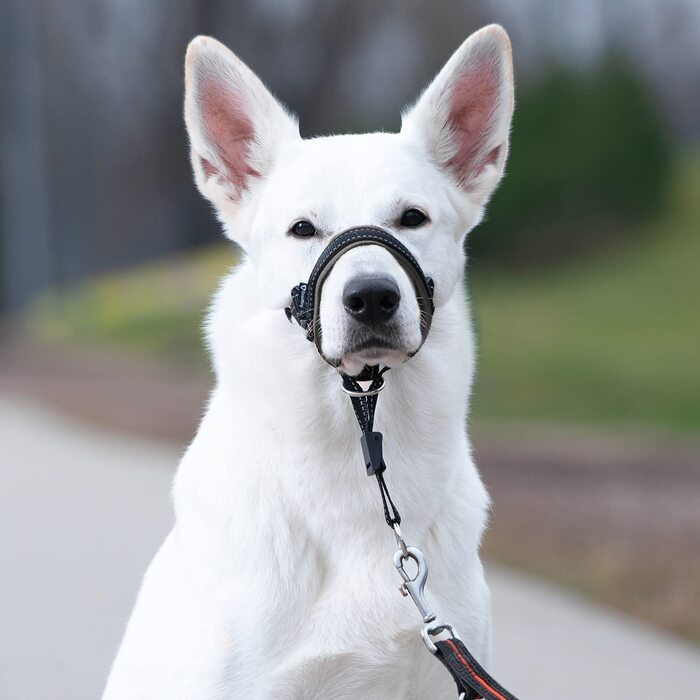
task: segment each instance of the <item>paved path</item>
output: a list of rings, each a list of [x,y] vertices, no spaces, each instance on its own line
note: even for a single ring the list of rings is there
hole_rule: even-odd
[[[7,396],[0,398],[0,442],[4,452],[0,467],[0,699],[5,700],[95,700],[99,695],[143,571],[170,524],[169,484],[179,451],[170,445],[93,430],[37,405]],[[524,700],[588,700],[592,697],[637,700],[654,697],[697,697],[700,686],[700,652],[681,643],[556,588],[493,566],[490,572],[494,603],[495,673]],[[580,685],[582,676],[597,678],[595,688]],[[547,658],[547,676],[542,671],[542,658]]]

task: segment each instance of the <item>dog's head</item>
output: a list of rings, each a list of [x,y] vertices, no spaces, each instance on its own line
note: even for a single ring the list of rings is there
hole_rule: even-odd
[[[194,39],[187,52],[185,118],[190,138],[192,163],[198,189],[213,204],[229,236],[243,247],[257,275],[260,301],[267,307],[282,309],[289,304],[291,287],[307,277],[319,254],[333,236],[353,226],[370,225],[386,228],[404,243],[435,283],[435,303],[438,308],[454,294],[464,268],[463,240],[467,232],[480,221],[485,204],[501,178],[506,160],[513,103],[513,83],[510,44],[504,29],[494,25],[476,32],[464,42],[405,116],[399,134],[382,133],[301,139],[296,120],[276,101],[253,72],[225,47],[207,36]],[[413,285],[404,269],[387,250],[377,245],[362,245],[343,254],[325,279],[319,317],[323,355],[351,374],[367,364],[397,365],[413,353],[421,344],[420,310]]]

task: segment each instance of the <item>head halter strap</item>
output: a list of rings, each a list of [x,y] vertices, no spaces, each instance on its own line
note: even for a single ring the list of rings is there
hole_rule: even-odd
[[[395,237],[384,229],[370,226],[363,226],[349,229],[335,236],[321,253],[312,270],[308,281],[297,284],[291,291],[291,305],[285,309],[288,319],[293,319],[305,330],[307,339],[315,344],[322,357],[321,344],[320,307],[323,284],[339,258],[350,249],[364,245],[378,245],[389,251],[407,274],[413,285],[420,312],[422,340],[421,345],[425,342],[431,326],[434,309],[433,297],[434,283],[432,279],[426,276],[412,253]]]

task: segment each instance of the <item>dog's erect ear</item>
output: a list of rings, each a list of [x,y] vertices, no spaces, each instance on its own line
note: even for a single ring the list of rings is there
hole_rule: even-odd
[[[514,104],[512,60],[510,41],[504,29],[497,25],[489,25],[471,35],[454,54],[403,119],[402,132],[422,141],[440,166],[449,170],[459,184],[480,204],[485,203],[502,175],[507,156],[510,126]]]
[[[254,178],[264,177],[271,167],[278,149],[285,140],[299,138],[298,124],[274,98],[255,74],[226,47],[212,38],[201,36],[192,41],[187,50],[185,70],[185,119],[191,145],[191,160],[197,185],[201,193],[219,208],[237,203],[250,187]]]

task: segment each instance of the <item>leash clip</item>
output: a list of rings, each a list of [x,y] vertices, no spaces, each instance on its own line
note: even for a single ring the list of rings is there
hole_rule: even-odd
[[[428,572],[427,560],[421,550],[415,547],[406,547],[401,538],[398,534],[397,538],[400,547],[394,555],[394,564],[403,581],[399,589],[403,596],[410,596],[422,617],[424,624],[435,622],[436,616],[432,611],[425,598],[424,590]],[[413,578],[409,575],[404,566],[404,562],[409,559],[413,560],[417,567],[417,572]]]
[[[437,653],[436,641],[443,641],[454,638],[458,635],[451,625],[441,622],[433,612],[426,600],[424,591],[429,569],[427,561],[421,550],[415,547],[407,547],[401,535],[400,529],[396,524],[394,528],[399,547],[394,556],[394,563],[396,568],[403,580],[399,590],[405,596],[410,596],[420,613],[424,624],[421,630],[421,635],[426,646],[433,655]],[[410,558],[418,567],[415,575],[412,579],[403,565]]]

